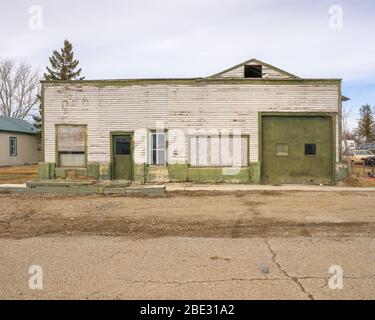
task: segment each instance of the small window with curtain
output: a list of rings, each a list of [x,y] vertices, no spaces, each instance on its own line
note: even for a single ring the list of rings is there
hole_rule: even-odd
[[[10,137],[9,140],[9,152],[10,156],[17,156],[17,138],[15,137]]]
[[[82,167],[86,166],[86,125],[57,125],[56,129],[57,139],[58,166],[63,167]]]
[[[166,135],[163,131],[162,133],[157,132],[153,132],[150,136],[151,138],[151,142],[150,146],[151,150],[150,155],[151,158],[150,161],[152,165],[165,165],[166,163]]]

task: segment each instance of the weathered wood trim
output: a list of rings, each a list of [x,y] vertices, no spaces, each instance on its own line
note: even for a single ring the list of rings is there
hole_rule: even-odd
[[[261,79],[239,78],[198,78],[194,79],[136,79],[102,80],[81,80],[59,81],[41,81],[49,86],[57,86],[70,84],[71,85],[80,86],[87,85],[100,87],[113,86],[133,86],[140,85],[138,86],[159,85],[198,85],[221,84],[233,84],[260,85],[258,84],[267,85],[299,85],[303,84],[308,85],[340,85],[342,80],[343,79]]]
[[[41,113],[41,122],[42,120],[41,127],[42,132],[41,137],[42,140],[41,143],[42,161],[45,162],[45,121],[44,102],[44,98],[45,90],[44,85],[45,84],[41,83],[41,99],[40,103],[42,115]]]
[[[109,161],[110,169],[110,175],[111,175],[110,179],[114,181],[114,160],[113,162],[114,157],[113,142],[113,136],[130,135],[131,137],[131,144],[132,164],[132,171],[131,175],[132,179],[130,180],[134,180],[134,135],[134,131],[110,131],[109,139],[110,149],[110,163]]]

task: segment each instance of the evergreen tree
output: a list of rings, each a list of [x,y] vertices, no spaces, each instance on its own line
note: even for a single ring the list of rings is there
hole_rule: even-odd
[[[39,104],[39,108],[38,113],[37,115],[32,115],[33,120],[33,124],[34,126],[38,131],[38,138],[41,138],[42,124],[42,115],[41,100],[41,96],[39,95],[37,95],[38,100]]]
[[[373,114],[370,105],[365,105],[360,108],[360,118],[358,121],[358,133],[365,141],[366,142],[371,142],[375,140],[375,136],[373,131],[374,121]]]
[[[61,50],[61,52],[54,50],[52,55],[49,59],[51,67],[46,67],[48,73],[44,73],[44,80],[83,80],[85,77],[80,77],[81,71],[80,67],[77,71],[76,69],[80,61],[74,59],[73,46],[68,40],[64,40],[64,46]]]

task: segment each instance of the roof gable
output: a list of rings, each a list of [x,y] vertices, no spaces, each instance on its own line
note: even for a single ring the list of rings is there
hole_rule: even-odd
[[[37,129],[30,123],[25,120],[2,116],[0,116],[0,131],[17,132],[33,134],[37,134]]]
[[[244,78],[244,71],[245,65],[262,65],[262,78],[267,79],[299,79],[299,77],[269,64],[257,59],[253,58],[232,67],[207,78]]]

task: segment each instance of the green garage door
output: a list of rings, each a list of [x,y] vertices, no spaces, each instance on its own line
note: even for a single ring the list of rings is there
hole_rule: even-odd
[[[332,124],[331,117],[317,116],[264,116],[262,118],[262,179],[264,183],[269,184],[296,183],[332,183]]]

